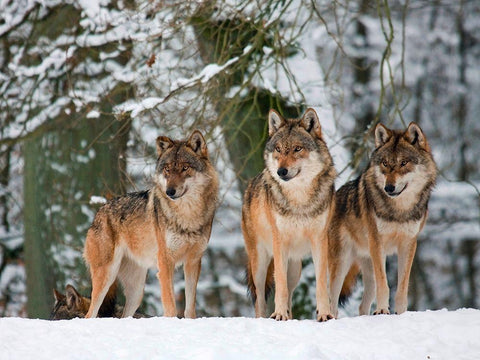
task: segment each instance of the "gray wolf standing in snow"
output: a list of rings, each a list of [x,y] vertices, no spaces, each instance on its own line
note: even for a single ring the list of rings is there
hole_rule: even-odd
[[[218,180],[217,174],[209,159],[205,139],[199,131],[194,131],[186,141],[176,141],[164,136],[158,137],[156,143],[158,157],[155,174],[155,185],[150,190],[133,193],[111,200],[99,209],[87,234],[84,252],[84,257],[90,269],[92,284],[91,302],[86,318],[96,317],[104,298],[113,292],[109,290],[118,278],[123,286],[126,302],[122,317],[133,316],[141,301],[148,268],[157,266],[161,291],[161,298],[165,316],[173,317],[177,315],[173,284],[173,276],[176,264],[184,263],[186,303],[185,317],[195,318],[196,288],[201,267],[201,259],[210,237],[214,214],[217,206]]]
[[[336,205],[329,232],[329,260],[330,294],[333,314],[337,316],[339,296],[344,283],[343,291],[349,293],[359,268],[362,272],[364,291],[359,310],[360,315],[368,314],[376,294],[377,307],[373,314],[389,314],[389,290],[385,269],[386,255],[398,253],[398,287],[395,299],[395,312],[400,313],[407,311],[407,296],[410,273],[416,249],[416,240],[426,221],[428,201],[436,180],[437,170],[427,139],[419,126],[412,122],[405,131],[391,130],[380,124],[375,127],[375,149],[372,154],[368,167],[358,178],[343,185],[336,193]]]
[[[248,257],[247,275],[249,292],[255,305],[256,317],[264,317],[266,313],[266,296],[275,281],[275,310],[271,317],[277,320],[292,319],[292,294],[300,278],[303,257],[311,252],[313,258],[316,278],[317,321],[325,321],[332,318],[327,290],[327,230],[330,219],[334,196],[334,182],[336,174],[331,155],[323,138],[319,120],[315,111],[309,107],[301,119],[285,119],[274,110],[270,110],[268,118],[269,136],[264,152],[265,170],[251,180],[244,195],[242,214],[242,229]]]

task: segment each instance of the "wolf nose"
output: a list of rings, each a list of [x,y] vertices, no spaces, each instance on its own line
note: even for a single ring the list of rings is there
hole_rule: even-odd
[[[168,188],[166,191],[167,196],[171,197],[171,198],[175,195],[176,191],[174,188]]]
[[[288,173],[288,169],[287,169],[283,167],[282,167],[277,170],[277,172],[278,176],[282,177],[282,178],[286,176]]]
[[[393,193],[395,190],[395,186],[390,184],[387,184],[384,188],[385,192],[387,192],[389,194]]]

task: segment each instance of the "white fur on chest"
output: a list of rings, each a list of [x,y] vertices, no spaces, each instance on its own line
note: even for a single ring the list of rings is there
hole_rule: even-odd
[[[299,206],[303,206],[306,204],[311,203],[312,200],[311,195],[311,183],[312,179],[306,178],[302,174],[287,182],[281,181],[281,186],[283,194],[288,201],[292,207]]]
[[[283,216],[279,214],[274,214],[275,223],[277,227],[279,236],[279,241],[287,245],[289,258],[300,259],[310,254],[312,241],[320,241],[326,222],[328,214],[326,212],[315,218],[307,218]]]
[[[385,249],[386,253],[391,253],[395,252],[398,247],[400,241],[408,241],[416,238],[420,232],[423,219],[416,221],[411,221],[403,223],[393,222],[387,221],[380,218],[376,217],[375,222],[376,220],[377,229],[382,239]]]

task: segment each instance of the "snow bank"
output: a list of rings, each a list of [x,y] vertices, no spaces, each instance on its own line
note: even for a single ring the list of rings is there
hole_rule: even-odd
[[[204,318],[195,320],[164,318],[136,319],[80,319],[52,322],[48,321],[16,318],[0,318],[1,359],[53,359],[58,358],[81,359],[244,359],[406,359],[478,359],[480,355],[480,310],[462,309],[452,312],[446,311],[408,312],[398,316],[367,316],[348,318],[321,323],[311,320],[278,322],[268,319],[238,318]]]

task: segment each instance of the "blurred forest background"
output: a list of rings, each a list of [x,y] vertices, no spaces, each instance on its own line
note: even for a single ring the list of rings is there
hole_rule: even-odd
[[[263,168],[262,152],[266,136],[266,113],[273,107],[286,116],[297,117],[308,107],[316,107],[339,173],[337,188],[362,170],[372,149],[371,129],[378,121],[399,129],[416,120],[427,134],[440,170],[439,183],[431,199],[429,223],[421,234],[411,279],[409,299],[411,310],[468,307],[480,307],[480,282],[480,160],[480,3],[475,0],[257,0],[197,1],[181,0],[2,0],[0,11],[0,315],[48,318],[53,301],[52,288],[63,290],[68,282],[88,296],[91,282],[82,258],[84,236],[99,206],[95,196],[109,198],[150,186],[155,162],[154,139],[161,134],[184,139],[195,127],[205,133],[211,156],[221,176],[221,204],[217,213],[211,243],[204,257],[197,302],[198,316],[253,316],[253,308],[246,296],[244,280],[245,257],[240,229],[241,194],[248,180]],[[314,277],[309,260],[305,261],[301,282],[295,294],[294,316],[311,318],[314,311]],[[153,316],[162,314],[159,286],[153,270],[148,276],[142,311]],[[388,261],[389,279],[394,295],[396,276],[395,258]],[[175,287],[181,309],[183,293],[182,272],[178,271]],[[360,289],[343,311],[355,315]]]

